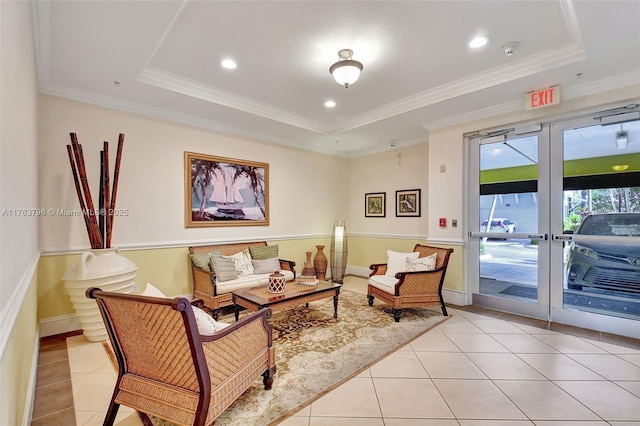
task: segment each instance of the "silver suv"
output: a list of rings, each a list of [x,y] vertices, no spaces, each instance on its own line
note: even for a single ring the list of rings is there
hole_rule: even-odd
[[[567,284],[569,289],[581,290],[585,287],[597,288],[604,290],[630,292],[640,295],[640,237],[637,244],[596,243],[572,242],[570,248],[567,265],[568,277]],[[578,235],[618,236],[640,236],[640,213],[611,213],[607,214],[593,214],[586,217],[574,233]]]

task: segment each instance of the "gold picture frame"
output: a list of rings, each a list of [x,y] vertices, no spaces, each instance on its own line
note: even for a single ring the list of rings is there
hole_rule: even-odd
[[[269,226],[269,164],[265,163],[194,153],[185,151],[184,155],[185,175],[185,227],[246,226]]]
[[[386,192],[379,192],[377,193],[365,193],[365,217],[386,217]]]

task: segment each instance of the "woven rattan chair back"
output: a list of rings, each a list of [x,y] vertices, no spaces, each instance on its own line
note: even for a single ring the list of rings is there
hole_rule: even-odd
[[[435,253],[437,254],[436,259],[435,269],[444,268],[442,274],[444,275],[450,256],[454,249],[448,249],[439,247],[416,244],[413,251],[420,253],[419,257],[426,257]]]
[[[272,329],[268,322],[271,311],[267,308],[251,314],[211,335],[200,335],[191,304],[186,298],[166,299],[118,293],[104,292],[96,288],[89,288],[86,296],[96,300],[110,338],[114,356],[117,362],[118,376],[104,424],[112,425],[121,404],[133,408],[146,418],[150,415],[178,425],[209,425],[262,375],[265,389],[270,389],[275,371],[275,351],[272,345]]]
[[[102,293],[96,299],[101,308],[107,328],[112,334],[112,342],[116,356],[120,353],[124,356],[122,365],[126,373],[196,392],[200,390],[197,377],[197,369],[194,363],[196,356],[193,350],[195,340],[200,341],[198,333],[191,330],[197,330],[196,324],[190,324],[186,310],[191,308],[187,299],[176,299],[145,298],[143,302],[135,296],[119,297],[114,294],[106,295]],[[201,374],[207,374],[206,369]]]

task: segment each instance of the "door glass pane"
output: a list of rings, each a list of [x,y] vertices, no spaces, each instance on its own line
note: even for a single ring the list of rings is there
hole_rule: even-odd
[[[567,130],[563,134],[564,166],[563,182],[564,196],[564,233],[573,233],[575,241],[564,244],[564,277],[563,306],[568,309],[595,312],[607,315],[638,319],[640,312],[640,121],[606,126],[599,125]],[[621,241],[620,237],[631,237]]]
[[[514,232],[523,233],[538,233],[538,195],[537,191],[538,175],[538,140],[536,136],[494,142],[480,145],[480,173],[479,232],[491,232],[491,237],[482,239],[480,243],[480,278],[479,293],[529,302],[538,302],[538,248],[536,240],[510,237]]]

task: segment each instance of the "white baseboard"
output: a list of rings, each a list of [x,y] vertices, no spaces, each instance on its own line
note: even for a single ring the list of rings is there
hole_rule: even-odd
[[[369,274],[370,274],[371,270],[366,267],[351,266],[347,265],[346,271],[345,274],[348,275],[352,275],[365,278],[368,278]]]
[[[23,421],[22,426],[29,426],[31,423],[33,411],[33,407],[35,402],[35,394],[37,382],[37,373],[39,357],[40,337],[39,332],[37,332],[34,338],[34,350],[32,357],[27,395],[24,407],[24,412],[22,417]]]
[[[466,299],[466,293],[457,291],[449,290],[443,288],[442,292],[445,303],[457,306],[467,306]]]
[[[47,318],[40,321],[40,337],[45,337],[65,333],[83,329],[77,316],[72,314],[62,316]]]

